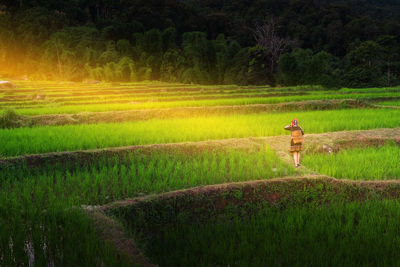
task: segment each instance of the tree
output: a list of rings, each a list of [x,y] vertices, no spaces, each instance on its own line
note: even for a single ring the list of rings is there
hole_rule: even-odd
[[[116,45],[116,49],[119,53],[119,54],[123,56],[130,57],[132,56],[132,46],[131,46],[129,41],[125,39],[121,39],[120,41],[119,39]]]
[[[289,47],[294,45],[296,43],[288,38],[283,38],[278,35],[279,25],[272,16],[268,22],[258,25],[256,27],[253,34],[257,45],[261,47],[266,49],[266,50],[270,55],[270,65],[269,70],[271,74],[275,72],[275,66],[279,61],[280,57]]]
[[[398,55],[399,51],[398,44],[396,36],[384,35],[385,36],[380,36],[377,41],[377,42],[382,48],[382,53],[383,59],[386,63],[387,81],[387,86],[391,86],[391,66],[393,61],[395,61],[395,60]]]
[[[109,41],[107,44],[106,50],[102,53],[99,59],[101,64],[105,64],[111,62],[117,62],[119,58],[119,55],[117,51],[116,52],[115,42],[113,41]]]
[[[383,81],[382,71],[383,53],[382,55],[383,50],[381,46],[377,43],[373,41],[368,41],[361,43],[358,47],[351,51],[346,55],[346,62],[345,73],[344,78],[348,85],[355,87],[360,87],[381,86],[383,85],[382,81]]]
[[[337,85],[334,78],[333,57],[332,55],[324,51],[319,52],[313,55],[312,51],[309,49],[302,49],[298,48],[290,53],[286,53],[282,55],[278,66],[279,70],[279,74],[278,76],[279,82],[285,85],[297,85],[301,84],[314,85],[320,85],[330,87]]]
[[[333,78],[333,65],[332,67],[333,56],[325,51],[321,51],[313,55],[307,70],[307,76],[306,74],[308,84],[320,85],[330,87],[334,86],[335,82]]]
[[[176,38],[177,36],[176,29],[172,27],[169,27],[163,31],[162,35],[163,51],[167,51],[167,50],[176,48]]]

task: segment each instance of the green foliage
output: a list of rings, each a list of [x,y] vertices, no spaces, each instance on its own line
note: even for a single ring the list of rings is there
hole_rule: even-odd
[[[121,56],[130,57],[131,57],[132,53],[132,47],[129,42],[129,41],[125,39],[121,39],[120,41],[119,39],[116,45],[116,49]]]
[[[362,43],[356,48],[347,54],[347,63],[344,78],[347,83],[348,84],[353,87],[362,87],[367,84],[374,86],[383,86],[385,83],[384,77],[381,70],[382,66],[383,54],[383,49],[380,45],[373,41],[367,41]]]
[[[134,62],[131,58],[127,57],[122,57],[118,64],[118,68],[121,76],[121,81],[126,81],[124,82],[130,81],[134,81],[136,80],[135,67]]]
[[[153,29],[146,32],[145,31],[143,42],[143,51],[153,56],[157,56],[161,55],[163,48],[163,41],[162,36],[160,31],[156,29]]]
[[[114,41],[109,41],[107,44],[106,49],[100,56],[100,63],[104,64],[108,64],[112,62],[117,62],[119,57],[119,55],[116,49]]]
[[[258,0],[245,4],[237,2],[220,2],[212,4],[206,1],[196,5],[193,1],[166,1],[155,6],[153,2],[123,1],[116,3],[105,1],[97,3],[77,1],[66,3],[54,0],[29,2],[20,0],[16,2],[8,1],[1,7],[0,16],[0,50],[0,72],[27,74],[35,77],[78,81],[91,77],[99,77],[101,72],[90,69],[104,68],[110,62],[118,63],[124,56],[134,60],[135,74],[130,80],[157,80],[212,84],[273,84],[277,81],[285,85],[319,84],[329,87],[343,86],[360,87],[399,85],[400,80],[400,59],[398,34],[400,27],[396,14],[400,5],[392,2],[379,3],[375,0],[361,4],[359,0],[343,3],[296,1],[278,3]],[[269,51],[254,47],[255,42],[253,37],[254,23],[263,21],[266,9],[277,21],[276,35],[295,40],[302,50],[293,51],[279,59]],[[179,51],[179,60],[162,60],[171,57],[170,50]],[[103,75],[99,78],[106,80],[113,75]]]
[[[176,29],[171,27],[169,27],[162,32],[162,39],[163,47],[163,51],[167,51],[171,49],[175,49],[177,45],[176,41],[177,35]]]
[[[6,109],[0,117],[0,128],[11,128],[15,127],[19,125],[19,121],[20,117],[14,110],[10,109]]]
[[[159,78],[163,81],[170,82],[177,82],[182,80],[181,78],[181,74],[184,70],[185,63],[185,59],[182,55],[182,51],[174,49],[169,49],[168,51],[164,53],[161,66],[160,69],[160,73],[161,77]]]
[[[266,49],[259,46],[249,48],[249,54],[248,71],[247,69],[248,77],[248,82],[251,84],[266,84],[275,85],[275,78],[271,72],[271,68],[272,68],[270,55]]]
[[[295,85],[299,84],[318,85],[329,87],[337,86],[338,84],[337,78],[334,73],[333,56],[326,52],[322,51],[313,55],[311,50],[298,49],[282,55],[278,65],[279,71],[279,82],[285,85]]]

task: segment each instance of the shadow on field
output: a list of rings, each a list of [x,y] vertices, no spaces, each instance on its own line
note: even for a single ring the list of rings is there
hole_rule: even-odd
[[[242,221],[249,219],[265,207],[271,207],[282,211],[291,207],[301,207],[308,206],[313,207],[335,205],[335,203],[344,203],[389,200],[400,200],[400,181],[361,181],[341,180],[321,175],[308,175],[300,177],[287,177],[274,179],[203,186],[116,202],[102,206],[92,207],[84,207],[96,223],[96,227],[104,239],[114,245],[120,253],[128,254],[134,263],[145,266],[151,266],[151,262],[136,245],[136,240],[141,248],[145,248],[149,242],[156,240],[168,227],[172,228],[177,225],[183,225],[193,222],[199,223],[213,221],[221,219],[230,221],[240,217]]]

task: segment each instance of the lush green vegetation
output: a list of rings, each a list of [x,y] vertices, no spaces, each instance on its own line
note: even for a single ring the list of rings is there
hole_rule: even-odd
[[[398,145],[393,143],[388,143],[384,146],[380,147],[360,147],[348,150],[343,150],[334,154],[311,154],[306,155],[303,162],[308,167],[320,173],[326,174],[330,176],[338,178],[364,180],[400,179],[400,149]]]
[[[0,158],[30,154],[134,145],[268,136],[289,134],[282,129],[296,116],[306,133],[324,133],[334,131],[400,127],[400,109],[370,109],[372,103],[383,101],[382,105],[399,106],[400,80],[400,5],[397,1],[363,0],[340,1],[282,0],[220,1],[62,0],[3,0],[0,5],[0,79],[11,79],[11,84],[0,86],[0,130]],[[100,205],[127,198],[209,184],[274,178],[308,171],[301,168],[297,173],[268,148],[219,149],[182,151],[173,146],[154,147],[107,156],[101,153],[74,153],[78,158],[44,156],[48,160],[21,163],[23,158],[0,160],[0,266],[122,266],[128,264],[96,233],[93,223],[80,208],[89,205]],[[203,205],[204,201],[188,207],[189,213],[208,212],[204,220],[185,220],[187,214],[170,213],[186,204],[159,207],[167,213],[159,215],[155,206],[135,219],[151,218],[155,222],[145,222],[141,229],[152,229],[144,233],[130,228],[152,258],[163,265],[389,265],[399,265],[400,259],[396,252],[400,244],[397,223],[400,218],[399,202],[378,200],[399,195],[395,184],[370,198],[366,197],[374,189],[348,186],[333,190],[324,180],[319,186],[311,180],[294,182],[294,187],[270,186],[266,195],[256,189],[234,195],[234,205]],[[382,147],[355,148],[330,155],[315,154],[305,155],[304,165],[315,171],[340,178],[361,179],[398,179],[400,154],[397,144],[388,144]],[[350,104],[341,106],[342,101],[313,101],[302,105],[299,101],[353,99]],[[266,107],[251,110],[249,104],[279,104]],[[357,200],[361,196],[369,201],[345,203],[330,200]],[[223,216],[209,213],[226,206]],[[171,216],[173,223],[163,224],[164,215]],[[261,206],[254,204],[264,196]],[[253,198],[239,203],[253,193]],[[271,201],[274,207],[262,205]],[[100,112],[134,110],[130,112]]]
[[[319,94],[296,96],[268,97],[258,97],[220,98],[203,100],[201,99],[197,100],[171,101],[166,101],[160,100],[160,102],[156,101],[140,102],[135,103],[134,99],[124,100],[122,104],[114,103],[108,100],[88,102],[84,105],[77,102],[72,105],[68,103],[47,103],[45,102],[28,105],[23,103],[19,104],[3,105],[4,108],[14,108],[20,114],[28,115],[51,114],[67,113],[72,114],[80,112],[100,112],[107,111],[132,110],[162,108],[185,107],[217,106],[234,105],[265,104],[275,104],[284,102],[333,99],[353,99],[366,100],[370,99],[377,100],[381,98],[396,98],[400,95],[392,93],[382,93],[380,94],[357,94],[353,95],[343,94],[331,95]]]
[[[284,164],[271,149],[253,150],[246,148],[205,151],[151,150],[141,149],[131,153],[113,157],[93,156],[80,160],[68,159],[64,162],[39,164],[0,165],[0,223],[5,226],[0,230],[0,266],[37,264],[106,266],[125,265],[125,258],[119,259],[113,248],[103,242],[97,234],[91,221],[79,207],[83,205],[100,205],[127,198],[203,185],[273,178],[296,174],[295,170]],[[218,87],[154,84],[149,85],[125,83],[114,86],[109,84],[93,85],[74,88],[50,83],[34,84],[32,88],[21,82],[22,86],[14,90],[3,90],[3,108],[13,106],[16,110],[6,110],[0,121],[3,126],[11,129],[0,129],[0,155],[5,157],[36,153],[133,145],[234,138],[257,137],[287,134],[282,128],[296,116],[307,133],[322,133],[332,131],[398,127],[400,120],[400,109],[355,109],[320,111],[282,112],[212,115],[207,114],[208,109],[198,116],[144,120],[134,122],[12,128],[20,113],[33,114],[75,113],[85,110],[97,111],[111,109],[146,109],[150,108],[219,105],[235,105],[240,109],[242,104],[259,103],[276,103],[314,99],[369,99],[398,97],[398,88],[344,89],[329,91],[314,87],[279,88],[222,86]],[[369,240],[385,231],[394,235],[392,220],[398,219],[395,214],[384,223],[379,212],[390,212],[398,203],[374,203],[366,205],[347,204],[316,208],[317,212],[311,213],[310,207],[290,207],[284,210],[269,208],[253,214],[250,218],[239,215],[211,222],[181,224],[172,224],[146,248],[156,261],[167,265],[199,263],[238,264],[257,264],[261,261],[276,264],[277,256],[282,264],[297,262],[319,265],[326,263],[322,256],[308,257],[305,251],[293,249],[296,244],[320,244],[315,233],[330,241],[323,246],[305,247],[319,255],[330,255],[332,247],[339,246],[340,259],[333,257],[331,262],[351,264],[372,246]],[[379,179],[398,178],[399,171],[396,167],[400,157],[397,146],[389,145],[380,148],[348,152],[349,164],[344,164],[347,158],[340,153],[329,158],[319,155],[306,155],[303,164],[317,171],[337,177]],[[195,254],[204,253],[203,262],[185,250],[184,243],[198,242],[193,247]],[[135,104],[100,105],[101,101],[125,101],[131,98],[141,101]],[[344,247],[354,247],[357,240],[365,245],[351,258]],[[380,247],[389,249],[398,241],[386,236],[379,243]],[[378,249],[366,259],[378,259],[386,256],[384,249]],[[327,165],[334,166],[339,172],[332,174],[325,171]],[[173,247],[176,254],[167,256],[164,246]],[[198,229],[204,239],[194,238],[194,229]],[[297,224],[296,218],[303,218],[310,223]],[[352,218],[358,218],[362,223],[350,225]],[[42,97],[33,101],[27,94]],[[313,193],[299,190],[306,197]],[[193,100],[175,100],[191,96]],[[361,231],[369,231],[367,236],[361,236]],[[325,225],[330,220],[338,223],[332,225]],[[269,97],[258,97],[263,94],[274,94]],[[292,239],[300,236],[298,243]],[[336,157],[333,164],[328,160]],[[217,98],[199,100],[203,97]],[[323,224],[316,225],[323,218]],[[338,217],[346,219],[339,222]]]
[[[392,100],[394,101],[389,101],[379,102],[378,104],[382,105],[391,106],[400,106],[400,101],[398,100]]]
[[[160,152],[146,155],[146,152],[138,151],[132,152],[128,158],[121,159],[117,157],[109,159],[101,158],[92,161],[87,165],[78,163],[62,163],[43,166],[37,169],[20,166],[10,167],[2,170],[0,177],[4,190],[15,197],[24,192],[25,187],[32,188],[34,192],[39,192],[44,195],[73,205],[88,204],[102,204],[124,198],[145,194],[175,190],[199,185],[239,181],[263,179],[289,175],[294,173],[293,169],[284,165],[272,150],[266,149],[249,152],[238,150],[232,150],[217,152],[198,151],[193,154]]]
[[[329,86],[345,85],[355,87],[399,85],[399,5],[396,1],[356,0],[350,2],[301,0],[297,1],[254,0],[249,2],[235,1],[182,1],[174,0],[160,3],[137,0],[119,1],[82,1],[65,2],[60,0],[20,1],[4,0],[0,12],[0,72],[24,74],[39,78],[45,77],[78,80],[87,78],[116,81],[162,80],[172,82],[223,84],[321,84]],[[272,42],[264,42],[266,35]]]
[[[276,265],[289,266],[321,266],[330,265],[343,266],[366,265],[398,265],[400,258],[395,252],[400,245],[400,239],[398,235],[398,221],[400,217],[400,204],[396,201],[365,201],[367,202],[335,203],[319,206],[311,204],[287,207],[283,209],[279,207],[267,207],[254,214],[247,215],[229,214],[234,208],[227,209],[226,214],[217,219],[211,215],[208,221],[187,221],[173,225],[158,225],[161,232],[147,243],[144,247],[153,260],[163,266],[191,265],[202,266],[216,265],[225,266],[231,265],[246,266]]]
[[[120,110],[132,110],[166,108],[183,107],[216,106],[258,104],[275,104],[285,102],[315,100],[350,99],[363,100],[395,99],[400,97],[400,88],[371,88],[358,90],[345,88],[338,90],[326,90],[317,86],[305,86],[274,88],[270,87],[241,87],[232,85],[228,86],[202,86],[160,83],[125,83],[116,85],[108,84],[89,85],[80,83],[68,84],[57,84],[49,82],[24,82],[20,81],[16,83],[20,88],[12,89],[0,89],[2,96],[0,100],[0,109],[14,109],[18,114],[31,115],[67,113],[72,114],[82,112],[96,112]]]
[[[269,136],[286,134],[283,127],[296,116],[307,133],[318,133],[345,130],[359,130],[377,128],[390,128],[398,126],[400,122],[400,110],[382,109],[365,109],[359,110],[353,109],[349,110],[319,111],[288,113],[273,113],[189,118],[179,119],[152,120],[135,122],[82,125],[48,126],[29,128],[5,129],[0,130],[0,155],[5,156],[12,156],[25,154],[111,147],[142,144],[164,143],[190,141],[197,141],[213,139],[240,138],[252,136]]]
[[[78,207],[83,204],[97,205],[128,197],[207,184],[270,178],[292,174],[294,170],[282,163],[269,148],[250,152],[235,150],[211,152],[201,151],[189,156],[185,154],[157,153],[147,155],[141,151],[136,151],[126,158],[101,158],[94,160],[87,165],[81,162],[66,162],[39,167],[10,166],[0,171],[0,221],[2,226],[0,230],[0,266],[26,265],[30,262],[36,265],[53,265],[118,266],[124,263],[117,259],[110,248],[104,245],[96,234],[90,221]]]
[[[30,188],[28,184],[19,184],[14,188],[2,181],[2,188],[0,194],[0,222],[2,226],[0,230],[0,266],[27,266],[32,265],[39,266],[56,265],[95,266],[99,265],[112,266],[128,266],[128,260],[117,257],[113,248],[103,242],[98,235],[89,219],[83,211],[76,209],[72,209],[71,205],[56,200],[53,195],[48,196],[43,193],[45,188],[37,187]]]

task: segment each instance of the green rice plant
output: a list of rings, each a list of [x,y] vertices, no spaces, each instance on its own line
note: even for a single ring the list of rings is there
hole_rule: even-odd
[[[101,204],[127,197],[133,197],[139,194],[145,194],[168,191],[201,185],[272,178],[295,174],[294,170],[283,163],[271,149],[267,148],[251,152],[236,150],[214,152],[200,151],[190,156],[182,152],[171,153],[161,152],[148,155],[144,154],[140,151],[134,152],[127,158],[122,159],[116,158],[109,159],[105,158],[97,159],[89,165],[72,164],[50,164],[38,169],[19,166],[7,168],[0,173],[0,183],[4,190],[11,189],[15,194],[19,189],[22,194],[26,187],[33,188],[35,192],[42,192],[64,202],[69,202],[73,205],[88,204]]]
[[[304,165],[315,171],[337,178],[345,179],[368,180],[400,179],[400,147],[394,143],[388,143],[381,147],[360,147],[353,149],[343,150],[335,154],[317,154],[305,155],[303,162]]]
[[[34,181],[15,182],[9,181],[2,181],[0,196],[0,266],[64,266],[68,265],[83,266],[114,266],[118,265],[127,266],[129,262],[125,257],[119,258],[113,248],[101,241],[90,220],[82,211],[71,207],[70,203],[58,201],[53,193]]]
[[[266,148],[251,152],[235,150],[214,152],[200,151],[191,155],[180,153],[175,154],[163,153],[147,154],[137,151],[125,158],[99,158],[88,164],[79,162],[71,163],[49,164],[40,168],[30,168],[22,166],[11,166],[0,171],[0,254],[0,266],[16,266],[33,264],[37,266],[53,265],[58,266],[72,265],[85,266],[123,266],[128,263],[124,258],[119,259],[112,249],[101,241],[88,218],[78,207],[82,205],[98,205],[129,197],[208,184],[269,178],[293,174],[295,170],[285,165],[270,149]]]
[[[391,101],[385,101],[376,103],[379,105],[390,106],[397,106],[395,107],[399,106],[400,108],[400,100],[393,100]]]
[[[283,128],[294,118],[298,118],[306,133],[317,133],[347,130],[365,130],[369,129],[398,127],[400,123],[400,110],[372,109],[359,110],[353,109],[351,110],[316,111],[281,113],[268,113],[222,116],[215,116],[158,120],[153,120],[133,122],[83,125],[48,126],[29,128],[7,129],[0,129],[0,156],[12,156],[35,153],[114,147],[131,145],[165,143],[191,141],[198,141],[216,139],[239,138],[263,136],[270,136],[288,134]]]
[[[142,233],[147,239],[142,239],[147,254],[154,262],[163,266],[305,266],[396,266],[400,261],[400,256],[396,252],[400,246],[399,232],[398,228],[400,217],[400,202],[387,201],[374,201],[342,203],[335,203],[320,206],[308,205],[290,206],[284,209],[277,207],[266,207],[254,214],[245,217],[235,216],[210,216],[207,221],[184,221],[178,220],[177,224],[158,225],[159,231],[157,235],[150,233]]]
[[[94,103],[80,104],[78,102],[73,105],[60,105],[59,103],[31,102],[31,105],[24,105],[24,102],[3,104],[3,108],[8,107],[18,109],[18,113],[25,115],[56,114],[66,113],[71,114],[82,112],[98,112],[122,110],[151,109],[162,108],[185,107],[214,106],[239,105],[262,104],[274,104],[286,102],[333,99],[342,99],[371,100],[383,98],[398,98],[400,95],[397,93],[391,92],[387,93],[342,94],[321,94],[299,95],[287,96],[265,97],[247,97],[235,98],[207,99],[203,100],[199,99],[193,100],[185,100],[181,101],[177,100],[173,101],[153,101],[150,99],[146,102],[137,102],[130,100],[134,103],[111,103],[99,102],[98,104]]]

